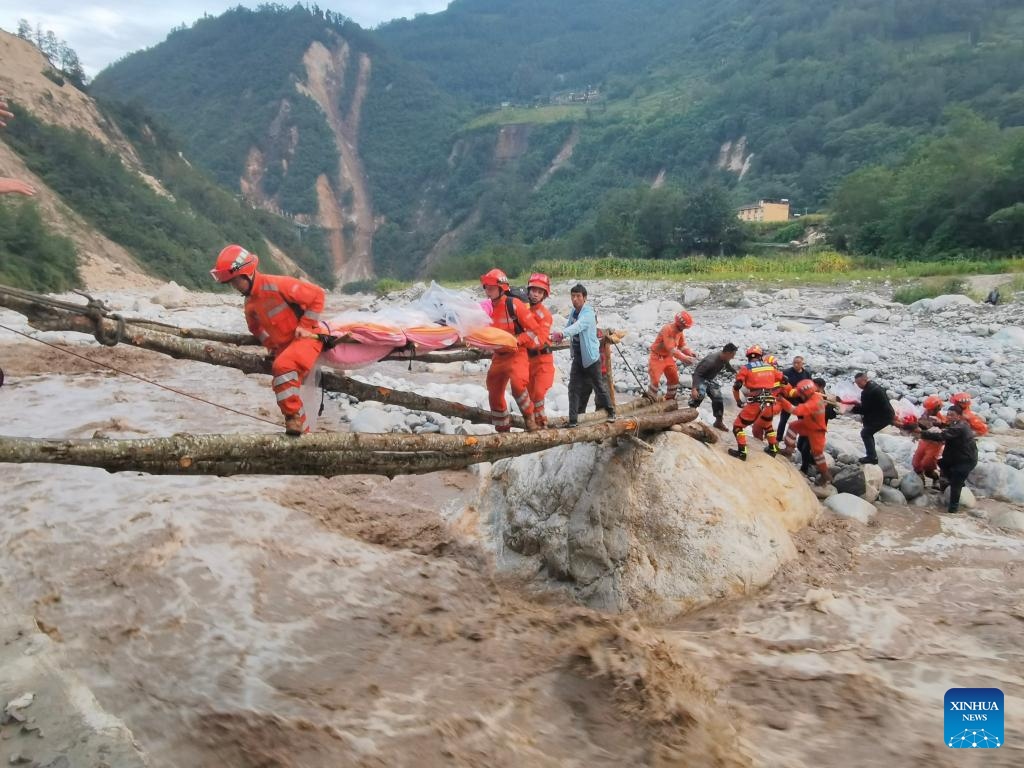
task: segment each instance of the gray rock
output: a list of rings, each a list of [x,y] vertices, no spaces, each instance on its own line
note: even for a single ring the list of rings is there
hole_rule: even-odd
[[[964,487],[961,492],[960,507],[967,509],[974,509],[977,505],[976,497],[969,487]],[[944,505],[947,505],[949,500],[949,491],[947,488],[942,495],[942,500]]]
[[[907,499],[899,490],[887,486],[882,488],[879,494],[878,500],[883,503],[893,505],[903,506],[907,504]]]
[[[1005,346],[1024,349],[1024,327],[1014,326],[1008,326],[1000,329],[991,337],[993,341],[997,342]]]
[[[861,467],[865,482],[865,491],[861,494],[864,499],[870,502],[874,502],[877,498],[884,484],[884,477],[881,468],[877,465],[868,464]]]
[[[911,500],[918,498],[924,493],[924,485],[920,477],[914,473],[909,473],[900,480],[899,490],[906,499]]]
[[[874,505],[855,495],[841,492],[824,500],[824,505],[837,515],[855,520],[867,524],[877,511]]]
[[[998,376],[994,373],[990,371],[985,371],[980,374],[979,379],[982,385],[989,387],[995,386],[999,380]]]
[[[839,327],[845,330],[852,330],[861,326],[864,322],[862,318],[852,315],[843,317],[839,321]]]
[[[898,478],[898,473],[892,458],[885,451],[878,451],[878,456],[879,462],[878,467],[881,469],[884,479],[894,479]]]
[[[990,520],[991,524],[1000,528],[1016,531],[1024,531],[1024,512],[1010,509],[1006,509],[996,512],[990,516]]]
[[[867,491],[867,485],[861,465],[857,464],[847,466],[843,466],[833,477],[833,483],[840,495],[847,494],[860,497]]]
[[[683,299],[683,305],[687,307],[691,307],[705,302],[710,297],[711,293],[709,289],[701,287],[687,287],[684,292]]]
[[[981,460],[971,475],[972,484],[994,499],[1017,504],[1024,504],[1024,470],[1019,470],[1000,462],[992,460]]]
[[[786,332],[799,333],[807,333],[811,331],[811,327],[808,325],[798,321],[790,319],[782,319],[777,322],[777,330]]]

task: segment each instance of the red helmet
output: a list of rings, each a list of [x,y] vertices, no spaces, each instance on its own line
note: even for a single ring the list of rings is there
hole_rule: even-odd
[[[495,268],[482,275],[480,279],[481,285],[485,287],[494,286],[507,288],[509,284],[508,277],[502,270]]]
[[[245,276],[252,279],[258,266],[258,256],[233,243],[222,249],[216,260],[214,269],[210,271],[211,276],[220,283],[228,282],[237,276]]]
[[[693,324],[693,317],[686,311],[681,311],[675,315],[674,319],[675,325],[683,329],[689,329]]]
[[[542,273],[532,273],[527,284],[527,288],[539,288],[544,290],[546,295],[550,295],[550,281],[547,275]]]
[[[747,358],[758,357],[758,358],[762,356],[763,352],[762,348],[760,346],[755,344],[748,348],[745,353]]]
[[[765,355],[762,359],[764,363],[774,366],[778,367],[778,361],[776,356],[769,354],[770,355]]]
[[[964,409],[969,409],[972,403],[972,399],[971,395],[965,392],[953,394],[950,401],[954,404],[960,406]]]
[[[926,412],[934,413],[940,410],[943,403],[941,398],[936,395],[930,395],[925,397],[922,403],[922,406]]]
[[[817,390],[817,387],[813,381],[814,380],[806,379],[799,382],[796,387],[796,391],[800,394],[805,396]]]

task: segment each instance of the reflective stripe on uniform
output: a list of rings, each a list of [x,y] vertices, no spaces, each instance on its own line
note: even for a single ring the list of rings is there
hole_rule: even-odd
[[[269,337],[269,333],[265,331],[260,331],[257,335],[258,341],[262,342],[266,341]]]
[[[297,387],[289,387],[276,393],[276,401],[280,403],[281,402],[287,399],[298,395]]]
[[[304,318],[307,319],[319,321],[321,319],[320,314],[315,312],[305,311],[303,315]]]
[[[276,284],[268,283],[264,283],[261,289],[267,291],[279,292],[279,290]]]
[[[274,389],[291,381],[296,381],[299,379],[299,375],[296,371],[292,371],[274,378],[272,382],[272,386]]]
[[[266,311],[266,317],[270,318],[275,316],[281,312],[289,308],[287,304],[282,303],[277,305],[270,309]]]

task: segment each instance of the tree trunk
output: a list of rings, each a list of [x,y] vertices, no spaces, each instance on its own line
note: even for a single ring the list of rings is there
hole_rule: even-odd
[[[572,429],[547,429],[536,432],[478,436],[339,433],[319,433],[293,438],[278,434],[210,435],[177,435],[172,437],[128,440],[48,440],[28,438],[0,437],[0,463],[53,463],[100,467],[109,471],[135,471],[153,474],[192,474],[196,475],[275,474],[332,476],[346,474],[378,474],[390,476],[425,473],[546,450],[555,446],[583,442],[596,442],[618,435],[659,431],[695,420],[697,411],[687,408],[608,423],[585,425]]]

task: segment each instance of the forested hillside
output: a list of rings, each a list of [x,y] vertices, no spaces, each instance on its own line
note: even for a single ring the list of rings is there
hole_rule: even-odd
[[[445,12],[397,21],[368,33],[330,12],[270,6],[255,12],[238,9],[175,31],[159,47],[128,57],[100,75],[93,88],[107,97],[139,100],[166,120],[193,156],[236,189],[250,145],[265,149],[268,185],[285,211],[310,212],[312,179],[338,164],[314,105],[299,94],[303,53],[313,41],[345,43],[373,58],[359,141],[375,215],[374,260],[378,273],[407,276],[494,246],[545,247],[567,256],[590,256],[629,240],[636,255],[659,257],[692,249],[729,251],[736,234],[722,230],[712,239],[679,235],[653,243],[635,233],[608,232],[608,211],[632,201],[673,217],[686,200],[718,200],[727,207],[762,197],[787,197],[797,211],[826,209],[847,176],[869,166],[899,167],[928,139],[948,133],[955,110],[970,109],[1001,132],[1024,124],[1024,8],[1014,0],[828,0],[724,0],[711,4],[688,0],[455,0]],[[630,191],[654,185],[668,190],[660,197]],[[590,86],[592,93],[583,104],[567,100]],[[652,231],[666,231],[666,221],[647,221]],[[278,140],[294,129],[299,143]],[[628,227],[638,220],[633,214],[618,217]],[[354,91],[349,82],[340,90],[343,100]],[[980,247],[1003,241],[990,237]]]

